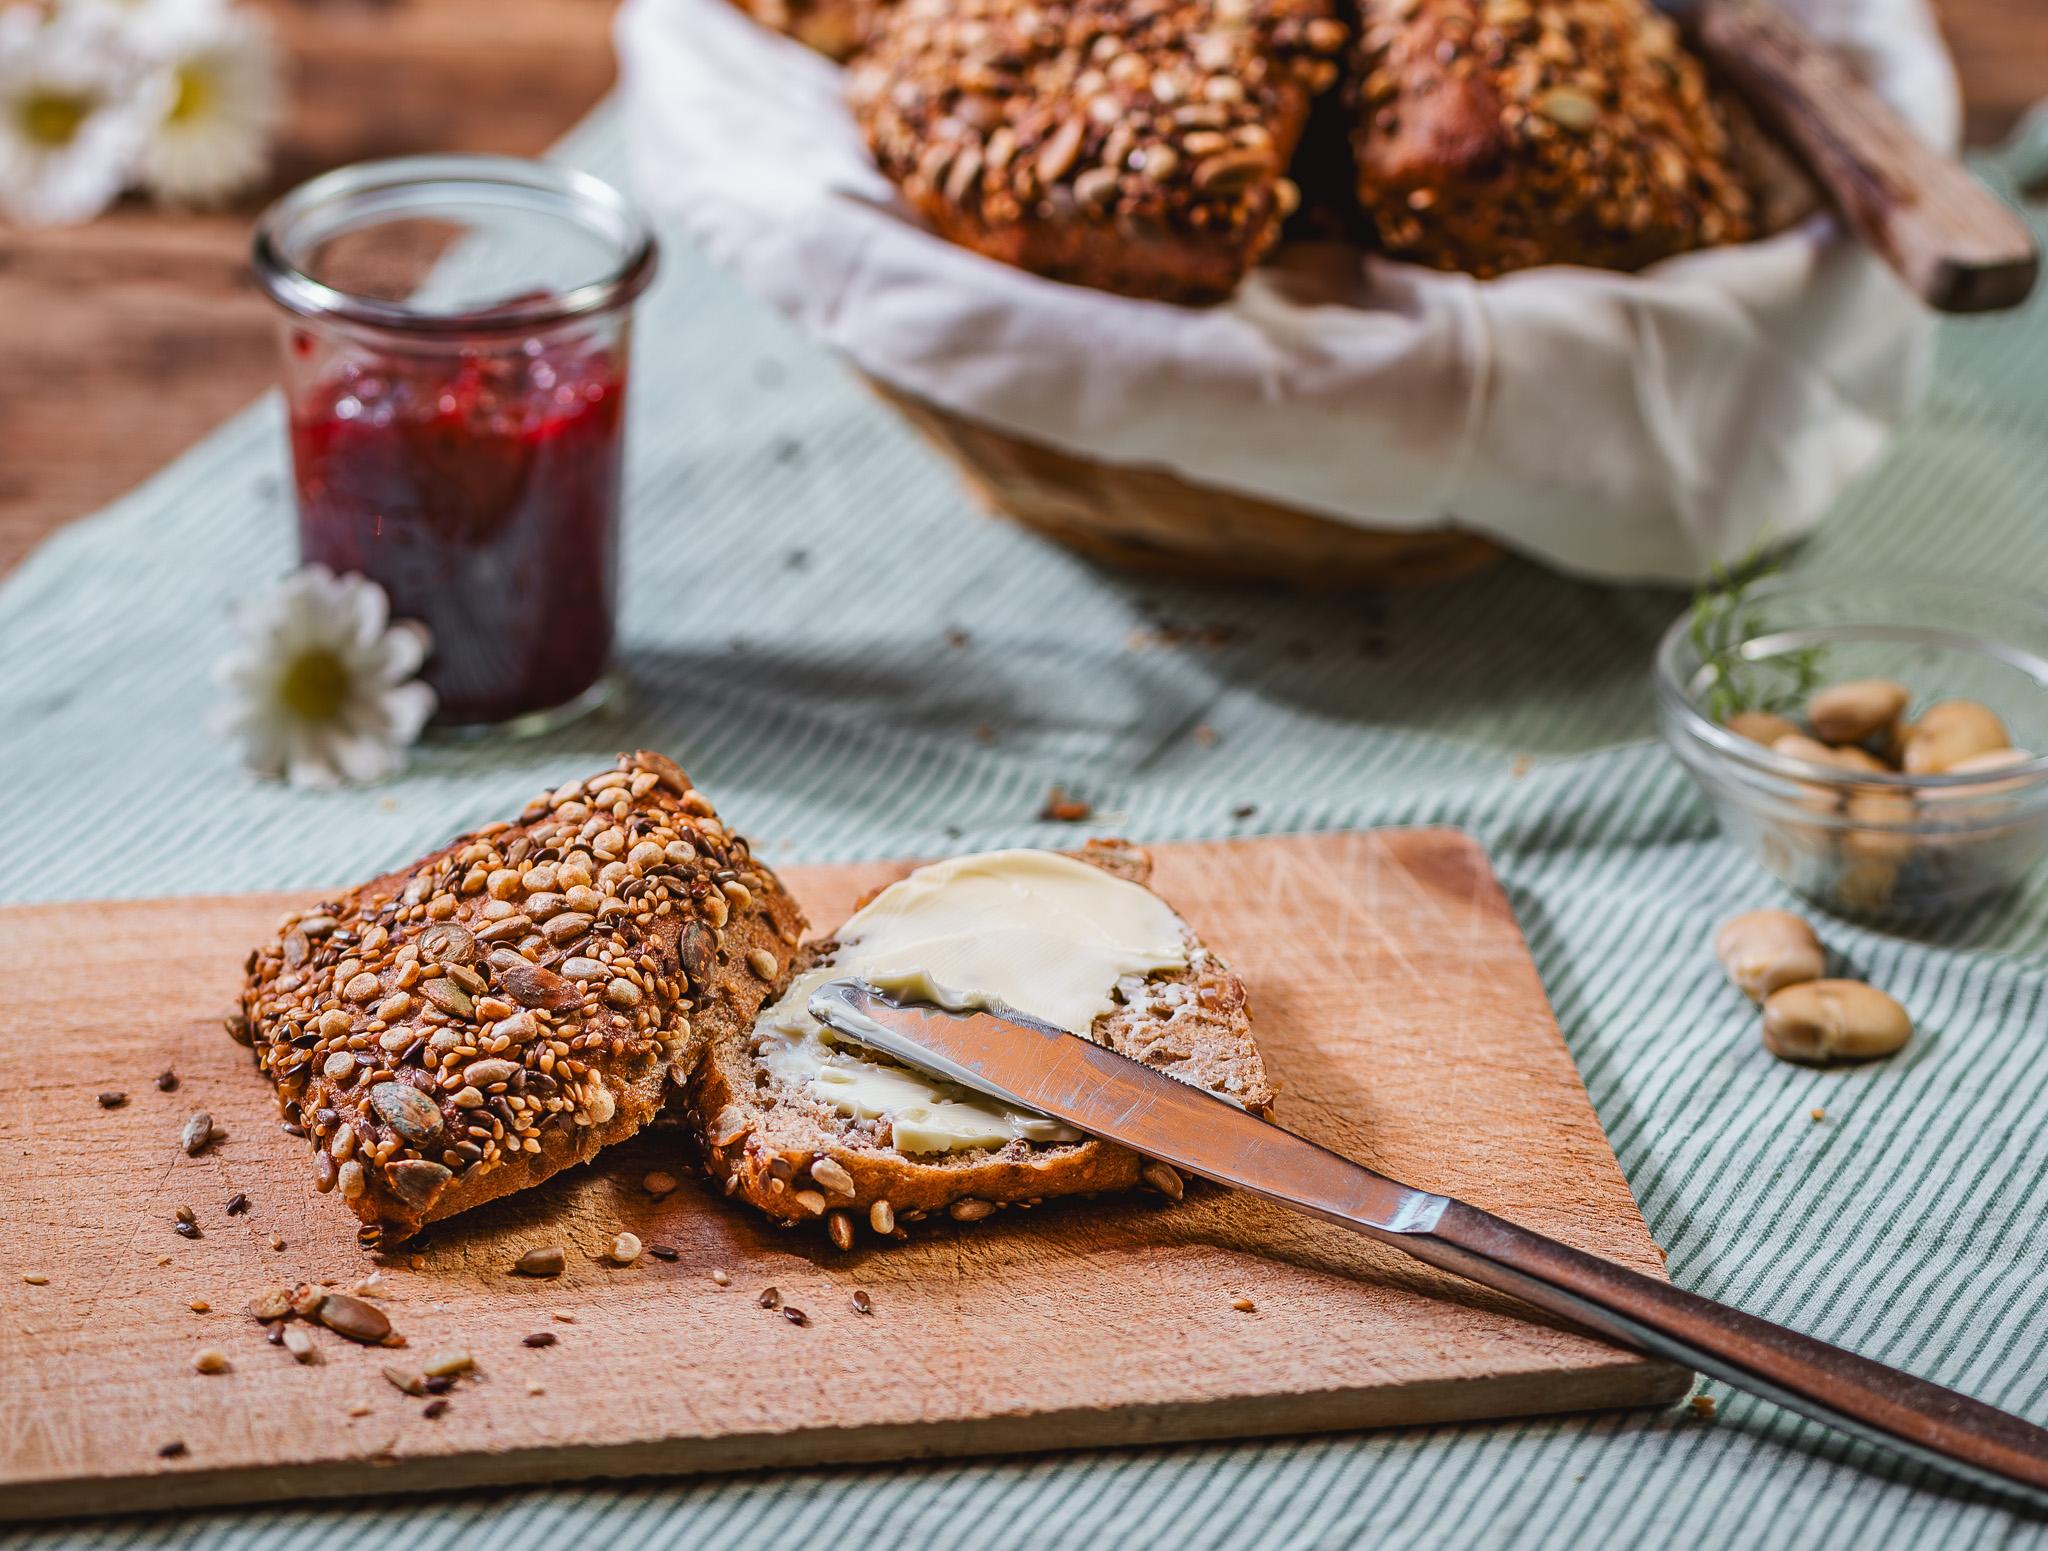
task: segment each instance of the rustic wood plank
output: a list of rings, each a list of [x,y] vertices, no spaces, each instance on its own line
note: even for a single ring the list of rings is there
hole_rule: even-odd
[[[302,1145],[280,1133],[270,1092],[218,1026],[245,952],[289,901],[273,896],[23,907],[0,911],[1,1138],[10,1184],[0,1195],[0,1362],[13,1420],[0,1439],[0,1515],[448,1488],[472,1484],[1235,1436],[1655,1403],[1683,1393],[1686,1375],[1587,1340],[1341,1229],[1205,1186],[1174,1208],[1154,1197],[1066,1203],[970,1225],[919,1223],[909,1243],[834,1253],[821,1235],[782,1231],[693,1181],[659,1201],[638,1187],[649,1167],[683,1170],[674,1136],[647,1135],[533,1191],[440,1226],[383,1272],[405,1352],[367,1350],[318,1331],[319,1363],[299,1367],[241,1311],[266,1282],[356,1278],[369,1269],[341,1204],[312,1192]],[[1391,831],[1159,847],[1156,883],[1246,978],[1287,1125],[1422,1185],[1452,1190],[1535,1228],[1657,1275],[1662,1265],[1587,1101],[1504,898],[1476,844],[1453,831]],[[458,1346],[479,1364],[435,1420],[378,1373]],[[814,919],[829,924],[900,866],[788,868]],[[679,1255],[621,1270],[596,1258],[621,1227]],[[568,1272],[550,1283],[505,1274],[524,1247],[567,1244]],[[227,1137],[196,1160],[177,1149],[179,1124],[203,1107]],[[811,1317],[800,1329],[755,1301],[769,1284]],[[190,1364],[209,1345],[229,1355],[231,1372],[203,1377]],[[193,1206],[203,1237],[174,1233],[177,1205]],[[545,1329],[559,1344],[529,1350],[521,1337]],[[873,1315],[852,1311],[853,1288],[871,1292]],[[253,1206],[231,1218],[223,1204],[240,1190]]]

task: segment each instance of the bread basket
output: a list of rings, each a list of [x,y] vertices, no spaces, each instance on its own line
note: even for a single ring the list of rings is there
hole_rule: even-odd
[[[1815,527],[1844,486],[1877,458],[1922,391],[1931,356],[1931,323],[1884,268],[1819,213],[1758,243],[1679,256],[1633,276],[1557,266],[1483,282],[1397,263],[1335,243],[1286,245],[1226,303],[1202,310],[1144,302],[1044,280],[961,250],[925,231],[868,161],[842,99],[839,67],[715,0],[629,0],[618,25],[625,102],[640,196],[749,286],[841,354],[953,464],[985,507],[1097,558],[1219,580],[1270,579],[1319,586],[1441,581],[1513,549],[1579,575],[1688,582],[1766,539],[1792,539]],[[1953,77],[1921,0],[1786,0],[1825,39],[1846,48],[1874,85],[1931,141],[1952,145],[1957,108]]]

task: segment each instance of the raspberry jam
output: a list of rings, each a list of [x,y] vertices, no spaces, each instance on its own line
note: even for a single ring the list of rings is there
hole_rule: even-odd
[[[616,189],[571,167],[499,156],[402,157],[337,169],[301,185],[262,214],[251,242],[255,277],[285,313],[284,388],[294,466],[301,562],[370,577],[388,593],[392,617],[423,623],[433,636],[422,674],[438,695],[437,724],[466,731],[540,732],[591,709],[605,698],[614,643],[624,408],[634,304],[654,276],[658,250],[648,225]]]
[[[294,394],[290,410],[302,561],[369,576],[389,593],[393,617],[420,620],[434,635],[424,676],[440,697],[436,720],[444,724],[493,724],[572,703],[604,675],[613,643],[625,363],[614,348],[537,338],[474,349],[376,353],[347,347]],[[320,342],[297,330],[293,350],[316,351]]]

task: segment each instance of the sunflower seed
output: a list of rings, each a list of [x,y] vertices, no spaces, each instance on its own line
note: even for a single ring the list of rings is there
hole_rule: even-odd
[[[380,1344],[391,1332],[391,1322],[384,1312],[366,1301],[345,1293],[330,1293],[321,1302],[317,1314],[320,1323],[345,1338],[367,1345]]]
[[[550,1278],[559,1276],[565,1268],[566,1259],[565,1251],[559,1246],[547,1246],[528,1250],[522,1254],[512,1269],[514,1274],[540,1278]]]

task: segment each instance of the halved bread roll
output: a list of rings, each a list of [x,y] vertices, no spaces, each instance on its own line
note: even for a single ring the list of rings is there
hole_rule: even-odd
[[[487,825],[414,864],[284,920],[274,939],[251,953],[235,1031],[273,1082],[286,1120],[309,1140],[317,1189],[337,1192],[363,1222],[363,1242],[394,1242],[441,1218],[541,1181],[644,1127],[708,1043],[745,1037],[762,1005],[780,990],[805,924],[797,904],[670,760],[643,750],[620,758],[615,769],[542,795],[512,822]]]
[[[901,1224],[942,1210],[962,1220],[985,1216],[998,1207],[1067,1195],[1129,1189],[1144,1182],[1177,1195],[1178,1176],[1128,1150],[1001,1111],[993,1102],[935,1085],[931,1105],[916,1105],[919,1151],[902,1142],[909,1110],[887,1110],[887,1094],[909,1074],[874,1053],[834,1055],[835,1063],[872,1067],[882,1100],[848,1101],[844,1070],[811,1080],[792,1072],[785,1032],[809,971],[858,957],[831,939],[804,947],[797,957],[793,987],[748,1030],[726,1029],[712,1039],[685,1093],[708,1167],[731,1194],[788,1223],[823,1219],[842,1248],[866,1231],[902,1237]],[[1147,974],[1128,972],[1100,990],[1108,1006],[1086,1031],[1097,1042],[1264,1115],[1275,1097],[1254,1040],[1243,983],[1168,908],[1158,907],[1176,934],[1176,965]],[[1094,841],[1076,855],[1129,888],[1144,887],[1151,861],[1140,848]],[[965,1101],[991,1106],[988,1124],[1015,1134],[977,1137],[972,1127],[946,1138],[936,1111]]]

